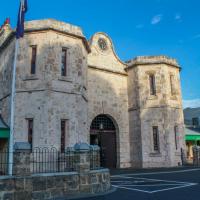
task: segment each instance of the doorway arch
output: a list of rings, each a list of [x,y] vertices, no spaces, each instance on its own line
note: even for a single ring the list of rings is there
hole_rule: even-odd
[[[104,114],[99,114],[101,115],[96,116],[93,120],[90,127],[90,144],[93,145],[99,145],[100,149],[100,155],[101,165],[102,167],[111,168],[116,168],[117,162],[117,151],[116,142],[117,140],[116,135],[117,129],[115,124],[113,118],[108,115]]]

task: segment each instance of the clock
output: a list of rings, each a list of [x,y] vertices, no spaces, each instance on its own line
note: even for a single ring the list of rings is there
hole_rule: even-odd
[[[100,49],[104,51],[107,50],[108,47],[107,44],[106,40],[102,38],[99,38],[98,43]]]

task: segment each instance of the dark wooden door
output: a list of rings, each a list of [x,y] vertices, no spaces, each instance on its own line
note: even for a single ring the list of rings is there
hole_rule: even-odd
[[[111,168],[116,168],[116,160],[117,162],[116,154],[117,156],[116,147],[116,129],[114,124],[111,118],[107,115],[102,114],[95,117],[95,118],[92,122],[91,126],[90,127],[90,144],[95,145],[93,144],[99,145],[100,149],[101,165],[102,167]]]
[[[100,139],[101,157],[101,163],[103,167],[110,168],[116,168],[116,136],[115,132],[101,132],[100,135]]]

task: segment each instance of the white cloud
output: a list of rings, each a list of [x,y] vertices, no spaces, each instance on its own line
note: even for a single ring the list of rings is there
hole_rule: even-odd
[[[200,38],[200,34],[196,34],[198,35],[194,35],[192,38],[192,39],[196,39]]]
[[[160,23],[163,17],[163,15],[161,14],[157,15],[156,15],[152,18],[151,23],[152,25],[156,25],[156,24]]]
[[[176,13],[174,18],[175,20],[180,22],[182,19],[182,18],[181,14],[177,13],[177,15]]]
[[[186,108],[188,107],[193,108],[200,107],[200,99],[195,99],[191,100],[183,100],[183,107]]]
[[[144,24],[138,24],[137,26],[136,24],[136,29],[140,29],[144,27]]]

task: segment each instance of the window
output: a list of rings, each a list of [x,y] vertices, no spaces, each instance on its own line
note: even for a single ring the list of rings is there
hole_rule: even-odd
[[[195,117],[196,118],[192,118],[192,125],[196,127],[200,126],[199,125],[199,118]]]
[[[27,119],[28,125],[28,142],[32,147],[33,130],[33,119]]]
[[[159,151],[159,138],[158,127],[157,126],[153,126],[153,147],[154,151]]]
[[[65,147],[66,143],[65,145],[66,133],[66,120],[61,120],[61,151],[62,153],[65,151]]]
[[[178,148],[178,126],[176,126],[174,127],[175,141],[175,145],[177,151]]]
[[[155,79],[155,75],[151,74],[150,76],[149,74],[149,78],[150,90],[150,95],[156,95],[156,90]]]
[[[35,74],[36,72],[36,58],[37,50],[37,46],[33,46],[30,48],[32,48],[31,63],[31,74]]]
[[[63,76],[67,76],[67,48],[63,48],[62,50],[61,65],[61,75]]]
[[[171,91],[171,95],[174,95],[175,94],[174,83],[174,76],[172,75],[170,75],[170,85]]]

